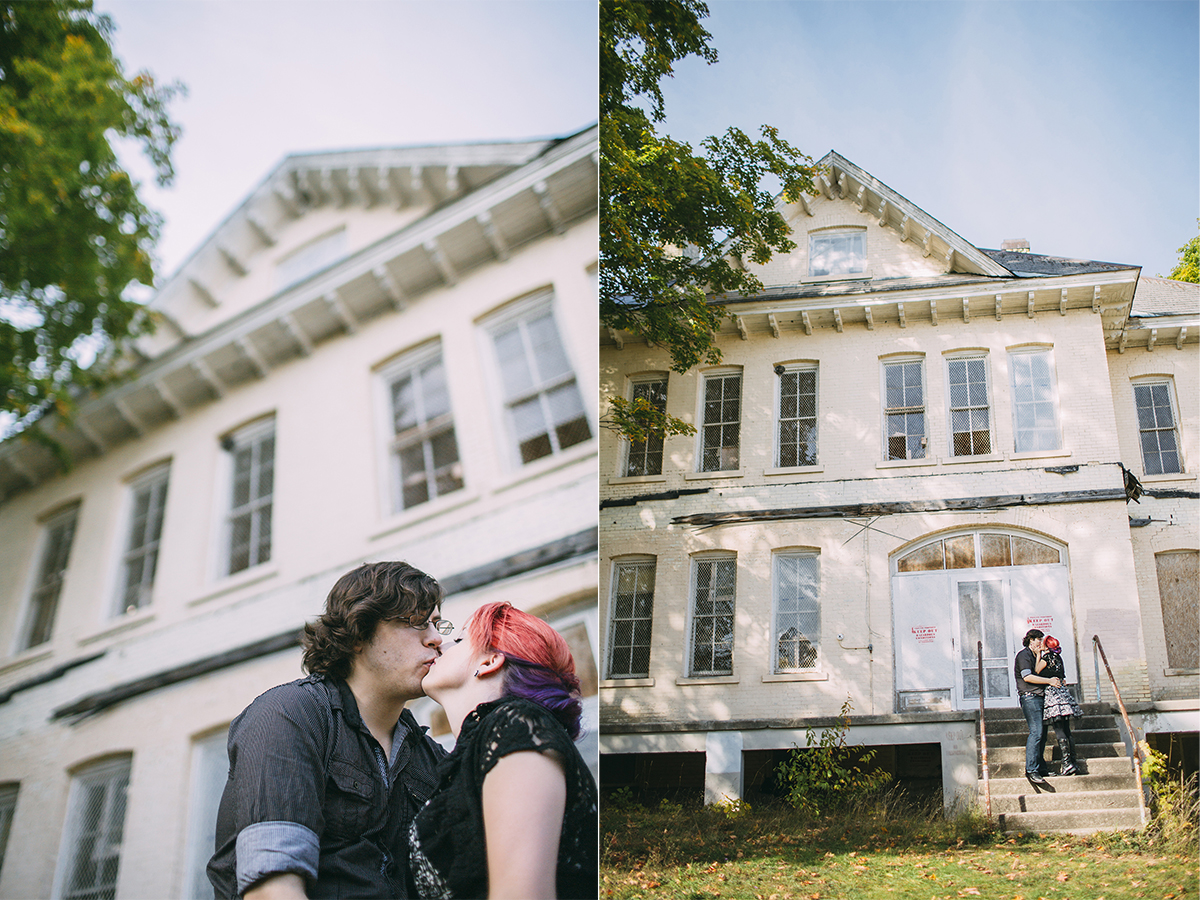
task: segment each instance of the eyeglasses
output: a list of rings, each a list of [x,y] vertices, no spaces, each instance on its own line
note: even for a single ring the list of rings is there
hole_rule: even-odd
[[[394,617],[392,621],[400,622],[419,631],[423,631],[432,626],[440,635],[449,636],[454,630],[454,624],[448,620],[442,619],[435,621],[427,618],[420,622],[416,623],[412,622],[412,616]]]

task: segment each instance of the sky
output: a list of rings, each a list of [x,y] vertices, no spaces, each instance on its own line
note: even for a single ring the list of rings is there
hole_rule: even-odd
[[[96,10],[111,15],[117,29],[112,43],[128,75],[148,69],[159,82],[183,82],[188,92],[169,107],[184,133],[172,154],[176,175],[173,186],[161,190],[127,147],[121,157],[143,184],[143,199],[166,218],[159,245],[160,277],[171,275],[278,163],[293,152],[564,137],[597,120],[597,6],[590,0],[448,0],[335,0],[170,0],[96,0]]]
[[[1197,234],[1200,199],[1200,5],[1195,0],[1142,2],[906,2],[793,2],[709,0],[710,16],[704,22],[720,58],[714,66],[693,57],[676,65],[674,78],[663,82],[667,119],[659,131],[693,144],[732,125],[754,135],[761,124],[778,126],[782,138],[816,160],[833,148],[979,248],[998,248],[1006,238],[1027,238],[1033,252],[1140,265],[1144,275],[1168,275],[1183,244]]]

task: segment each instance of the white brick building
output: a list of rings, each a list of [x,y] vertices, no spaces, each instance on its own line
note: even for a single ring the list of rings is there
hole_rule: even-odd
[[[1198,539],[1196,470],[1200,468],[1197,363],[1200,287],[1141,276],[1138,266],[978,249],[864,171],[832,152],[818,194],[784,209],[798,248],[755,271],[766,288],[758,296],[725,298],[734,318],[721,329],[722,365],[671,373],[668,353],[623,334],[601,334],[601,396],[647,396],[697,427],[697,435],[636,446],[601,435],[601,750],[605,783],[700,784],[708,801],[743,795],[772,755],[805,743],[805,727],[828,725],[848,698],[853,706],[851,741],[881,746],[897,770],[939,767],[945,805],[972,797],[977,779],[978,640],[983,642],[986,705],[1017,706],[1010,666],[1025,630],[1035,626],[1062,638],[1068,671],[1090,701],[1097,695],[1092,635],[1098,635],[1138,726],[1155,733],[1197,732],[1196,578]],[[1144,492],[1137,504],[1126,500],[1135,478]],[[1101,668],[1100,697],[1113,697]]]
[[[595,332],[597,245],[597,132],[594,127],[559,140],[306,154],[285,158],[161,288],[151,304],[163,320],[124,382],[82,405],[73,425],[45,424],[76,461],[66,473],[40,444],[11,438],[0,451],[0,897],[211,897],[202,867],[212,849],[212,821],[225,777],[225,727],[259,692],[300,676],[299,629],[317,615],[335,578],[365,560],[404,559],[440,578],[447,591],[444,617],[459,623],[483,600],[506,599],[550,620],[571,639],[585,684],[592,751],[596,741],[597,553],[595,500],[598,421]]]

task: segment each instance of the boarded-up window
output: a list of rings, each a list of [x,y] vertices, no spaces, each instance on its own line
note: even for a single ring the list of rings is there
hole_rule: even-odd
[[[1200,553],[1196,551],[1163,552],[1155,557],[1164,629],[1166,637],[1168,666],[1173,669],[1200,669],[1200,647],[1198,643],[1197,599],[1200,594]]]

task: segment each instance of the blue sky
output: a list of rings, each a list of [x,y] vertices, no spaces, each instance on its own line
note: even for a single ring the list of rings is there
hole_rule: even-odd
[[[590,0],[500,0],[437,2],[430,0],[235,0],[96,0],[96,10],[112,15],[117,27],[114,45],[129,74],[148,68],[161,82],[182,81],[189,96],[172,104],[173,116],[185,129],[174,156],[177,178],[173,187],[162,192],[147,183],[146,200],[167,218],[159,250],[162,274],[170,275],[273,167],[289,153],[332,149],[560,137],[593,123],[597,116],[597,6]]]
[[[692,143],[732,125],[754,133],[762,123],[776,125],[785,139],[816,159],[833,148],[979,247],[997,248],[1005,238],[1027,237],[1034,252],[1138,264],[1146,275],[1168,274],[1180,246],[1196,234],[1200,203],[1200,4],[1189,2],[835,2],[710,1],[706,27],[720,58],[714,66],[694,58],[677,65],[675,77],[664,82],[667,120],[660,130]]]

